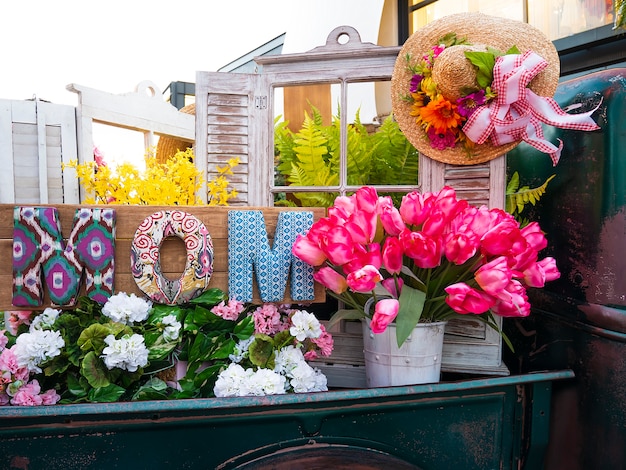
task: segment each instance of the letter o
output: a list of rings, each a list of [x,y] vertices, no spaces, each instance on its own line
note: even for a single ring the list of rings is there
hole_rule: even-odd
[[[154,213],[142,221],[137,229],[131,247],[131,264],[132,274],[139,289],[143,292],[154,302],[169,305],[184,304],[196,297],[206,290],[213,271],[213,244],[207,228],[198,218],[186,212],[178,210],[166,210]],[[183,240],[186,250],[186,262],[184,270],[179,279],[171,280],[162,275],[160,263],[160,249],[164,239],[175,236]]]

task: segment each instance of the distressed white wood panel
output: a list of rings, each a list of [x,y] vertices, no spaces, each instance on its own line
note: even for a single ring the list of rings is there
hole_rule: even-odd
[[[0,184],[0,201],[10,203],[78,203],[78,183],[73,172],[66,175],[62,170],[61,165],[77,158],[76,127],[74,107],[49,103],[36,100],[32,101],[0,100],[0,154],[2,158],[3,168]]]
[[[218,176],[217,167],[222,166],[231,158],[239,158],[240,162],[229,179],[232,187],[238,191],[238,196],[230,201],[231,205],[267,206],[269,197],[268,190],[268,165],[273,164],[268,159],[270,144],[269,138],[268,121],[272,122],[267,105],[268,87],[265,76],[248,74],[233,74],[214,72],[198,72],[196,83],[196,145],[197,165],[208,180]],[[207,194],[203,188],[201,195]]]

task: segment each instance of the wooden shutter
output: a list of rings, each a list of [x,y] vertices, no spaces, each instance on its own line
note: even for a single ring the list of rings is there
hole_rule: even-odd
[[[234,175],[227,177],[239,194],[235,199],[229,201],[229,205],[270,206],[268,189],[271,170],[269,166],[273,164],[270,131],[274,122],[270,116],[270,90],[266,76],[240,73],[198,72],[196,84],[196,143],[195,152],[198,165],[208,181],[218,175],[217,166],[223,166],[228,159],[238,157],[241,163],[234,169]],[[201,192],[206,195],[206,189]]]
[[[0,202],[29,204],[42,203],[78,203],[78,183],[73,172],[66,178],[62,170],[61,165],[77,158],[75,107],[55,104],[37,100],[27,101],[0,100],[0,153],[2,157],[3,167],[0,173]]]

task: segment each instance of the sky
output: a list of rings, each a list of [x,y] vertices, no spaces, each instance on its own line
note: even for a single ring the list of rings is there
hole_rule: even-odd
[[[163,92],[172,81],[195,82],[196,71],[214,71],[280,35],[287,32],[283,53],[304,52],[325,43],[329,32],[337,26],[350,25],[359,31],[362,41],[375,43],[383,0],[106,0],[2,0],[0,4],[0,98],[18,100],[37,98],[59,104],[78,105],[78,95],[67,90],[66,85],[73,83],[115,94],[132,92],[141,81],[150,80]],[[126,159],[127,155],[120,155],[109,133],[94,129],[94,141],[99,137],[106,141],[94,143],[114,153],[113,158]],[[142,152],[134,142],[132,153]]]
[[[371,31],[360,32],[359,25],[353,24],[358,12],[372,12],[359,23],[370,25],[373,18],[380,19],[380,0],[238,0],[123,0],[92,1],[78,0],[21,0],[0,2],[0,54],[3,71],[0,75],[0,99],[30,99],[35,95],[39,98],[57,103],[76,105],[76,95],[64,89],[70,82],[113,93],[132,92],[136,84],[144,80],[151,80],[163,91],[171,81],[195,81],[196,70],[214,71],[283,33],[288,32],[283,52],[303,52],[324,43],[328,34],[334,27],[347,24],[358,28],[364,41],[377,42]],[[313,12],[332,12],[332,16]]]

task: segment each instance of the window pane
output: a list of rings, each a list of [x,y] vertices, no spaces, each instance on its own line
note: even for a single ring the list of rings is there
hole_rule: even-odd
[[[528,0],[528,22],[541,30],[552,40],[558,39],[609,24],[613,23],[613,12],[612,1],[600,0]]]
[[[275,204],[292,204],[304,206],[330,206],[338,194],[348,194],[356,188],[365,185],[405,185],[399,191],[405,191],[418,187],[418,153],[408,141],[391,116],[390,89],[390,80],[366,82],[330,83],[300,86],[288,86],[276,88],[274,109],[279,118],[275,120],[274,135],[275,163],[273,194]],[[312,189],[324,186],[324,191]],[[382,188],[385,192],[391,188]]]
[[[340,127],[333,124],[340,105],[341,87],[336,83],[318,83],[310,85],[297,85],[274,88],[274,147],[275,157],[274,186],[279,187],[274,193],[274,203],[302,206],[329,206],[336,196],[336,192],[310,192],[298,190],[290,191],[289,186],[308,187],[322,186],[327,187],[339,187],[339,174],[338,167],[340,155],[339,141]]]
[[[352,186],[373,185],[410,185],[414,187],[418,185],[418,153],[408,141],[391,116],[390,90],[390,81],[351,83],[347,86],[348,106],[348,135],[347,144],[348,152],[347,183]]]
[[[467,12],[480,12],[494,16],[503,17],[520,21],[524,20],[523,0],[439,0],[412,13],[409,20],[410,21],[409,30],[413,32],[430,22],[448,15],[453,14]],[[419,1],[412,0],[413,5],[419,3]],[[537,0],[538,4],[542,0]]]

